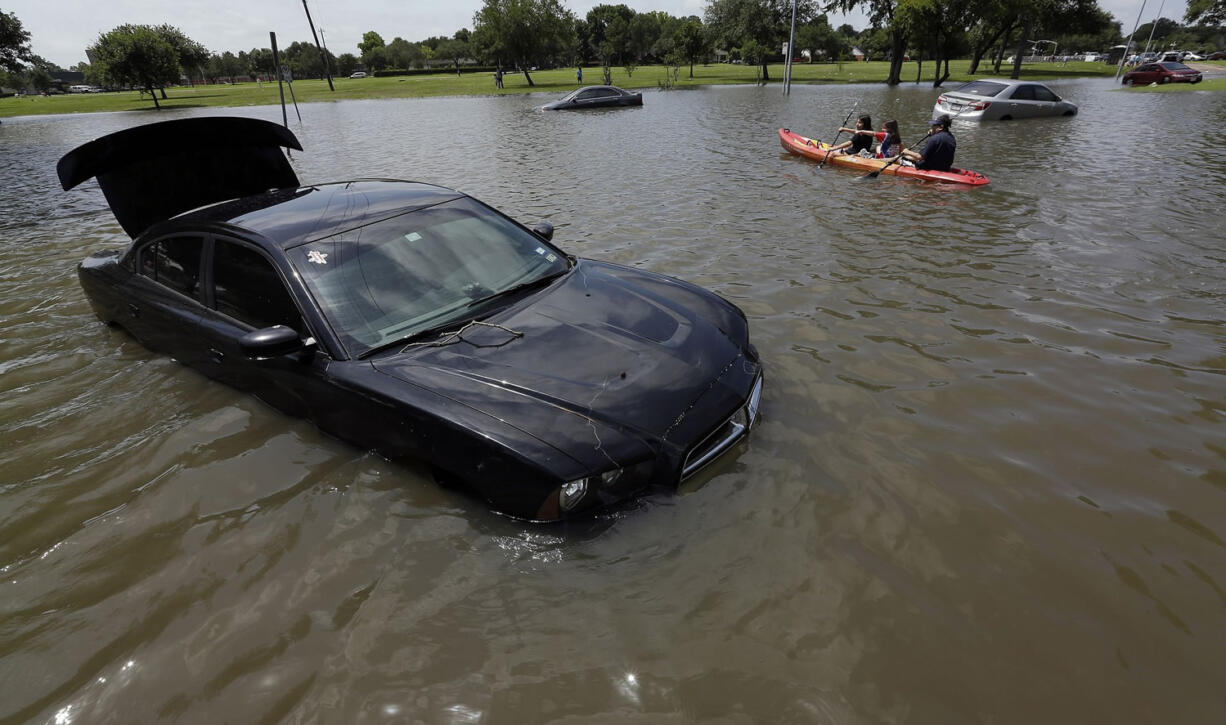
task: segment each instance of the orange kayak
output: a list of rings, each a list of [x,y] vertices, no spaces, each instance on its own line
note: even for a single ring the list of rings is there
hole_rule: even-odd
[[[987,185],[990,181],[983,175],[973,171],[956,168],[952,168],[948,171],[925,170],[903,165],[897,162],[887,165],[889,161],[873,158],[864,158],[857,155],[845,154],[827,154],[830,145],[817,140],[801,136],[786,129],[779,129],[780,142],[785,150],[818,161],[825,159],[826,163],[856,169],[864,173],[882,170],[882,174],[911,178],[973,186]]]

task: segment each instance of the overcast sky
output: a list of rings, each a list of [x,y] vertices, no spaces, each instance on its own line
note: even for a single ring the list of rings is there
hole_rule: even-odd
[[[31,36],[33,52],[65,68],[86,60],[84,50],[99,34],[122,24],[172,24],[214,52],[247,50],[269,46],[269,31],[276,31],[279,46],[312,38],[300,0],[0,0],[0,10],[15,13]],[[364,32],[375,29],[387,42],[398,36],[414,42],[436,35],[451,35],[460,28],[471,28],[473,15],[482,6],[482,0],[358,0],[354,2],[326,2],[307,0],[317,28],[324,28],[323,41],[334,54],[354,52]],[[663,10],[675,16],[703,15],[708,0],[623,0],[636,11]],[[1141,7],[1141,0],[1098,0],[1122,24],[1125,35],[1131,31]],[[1187,0],[1146,0],[1144,22],[1154,19],[1161,7],[1161,15],[1181,22]],[[580,18],[600,1],[562,0]],[[831,16],[832,25],[848,22],[859,30],[867,24],[863,15]]]

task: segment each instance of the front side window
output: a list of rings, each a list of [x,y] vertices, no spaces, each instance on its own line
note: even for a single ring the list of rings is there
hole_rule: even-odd
[[[139,254],[139,268],[140,274],[151,279],[168,288],[192,298],[198,297],[203,241],[201,237],[173,237],[160,240],[144,247]]]
[[[1034,89],[1035,99],[1039,101],[1050,102],[1056,102],[1060,101],[1060,97],[1055,94],[1048,88],[1039,86],[1035,86]]]
[[[1016,87],[1011,97],[1011,100],[1035,100],[1035,87],[1031,85],[1021,85]]]
[[[359,355],[420,332],[487,313],[505,293],[521,285],[543,283],[569,270],[570,263],[563,253],[506,218],[470,198],[460,198],[295,247],[287,254],[350,354]]]
[[[258,252],[248,246],[217,239],[214,243],[213,268],[214,302],[217,311],[257,329],[278,325],[288,326],[303,334],[305,330],[301,317],[288,292],[272,264]]]

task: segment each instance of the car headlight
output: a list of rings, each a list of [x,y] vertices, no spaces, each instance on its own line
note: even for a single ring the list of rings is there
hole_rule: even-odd
[[[748,417],[747,425],[751,426],[756,422],[759,413],[762,390],[763,390],[764,376],[760,375],[755,383],[746,406]]]
[[[535,520],[555,520],[576,509],[586,499],[595,495],[598,491],[612,489],[626,473],[626,469],[621,467],[564,483],[552,492],[540,507]],[[637,471],[639,467],[644,467],[648,464],[630,467]]]
[[[564,512],[572,510],[586,494],[588,489],[588,478],[584,478],[578,480],[566,483],[561,486],[559,490],[559,508]]]

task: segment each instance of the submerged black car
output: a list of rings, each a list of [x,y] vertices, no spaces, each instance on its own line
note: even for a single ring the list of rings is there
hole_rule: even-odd
[[[554,520],[623,499],[649,486],[675,486],[745,437],[758,415],[763,373],[741,310],[713,293],[674,279],[626,267],[572,257],[551,243],[552,227],[544,223],[531,230],[461,192],[420,182],[368,180],[301,186],[280,147],[301,148],[290,131],[270,123],[235,117],[168,121],[118,132],[81,146],[61,159],[57,171],[66,190],[95,175],[118,220],[135,241],[123,251],[96,252],[79,265],[79,279],[99,318],[126,329],[140,342],[359,446],[426,461],[444,479],[462,483],[503,513],[534,520]]]
[[[577,89],[560,99],[543,106],[542,110],[573,110],[617,106],[642,106],[642,94],[638,92],[633,92],[612,86],[591,86]]]

